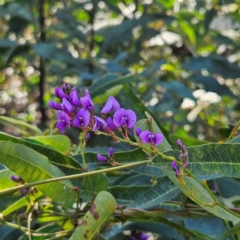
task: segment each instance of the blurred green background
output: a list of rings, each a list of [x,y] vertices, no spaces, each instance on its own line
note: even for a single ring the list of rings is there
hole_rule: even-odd
[[[87,88],[97,79],[109,73],[124,76],[129,74],[133,75],[135,80],[129,83],[133,91],[144,103],[172,136],[189,136],[202,141],[224,141],[229,133],[228,123],[234,125],[239,118],[240,106],[239,102],[240,86],[240,1],[222,0],[111,0],[106,1],[90,0],[11,0],[0,0],[0,115],[22,120],[28,123],[37,125],[44,129],[51,127],[56,123],[55,112],[48,108],[48,102],[53,96],[54,87],[59,86],[64,82],[82,88]],[[95,103],[103,103],[107,95],[112,94],[116,95],[122,87],[116,87],[104,91],[95,98]],[[0,130],[8,132],[16,135],[20,133],[17,129],[1,120]]]

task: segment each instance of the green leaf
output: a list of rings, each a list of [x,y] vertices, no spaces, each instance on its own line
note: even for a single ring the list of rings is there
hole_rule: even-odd
[[[14,187],[18,185],[19,184],[11,180],[11,175],[15,174],[14,173],[8,169],[5,169],[0,171],[0,190],[2,190]]]
[[[115,186],[111,187],[108,189],[113,195],[116,199],[118,203],[119,204],[123,205],[127,205],[127,208],[135,208],[146,209],[153,208],[154,206],[167,201],[173,198],[178,194],[179,194],[179,189],[172,185],[171,184],[170,180],[165,178],[161,179],[157,178],[159,179],[155,179],[156,183],[143,186]]]
[[[189,163],[188,168],[193,174],[198,175],[208,176],[213,175],[233,177],[240,178],[240,162],[238,157],[238,153],[240,144],[235,144],[223,143],[225,144],[210,143],[205,145],[189,147],[188,150],[188,155],[190,160]],[[153,161],[154,165],[159,167],[164,170],[171,170],[171,162],[163,159],[159,156],[156,156]],[[177,160],[180,151],[176,150],[171,150],[163,153],[169,156],[174,156]]]
[[[181,83],[177,81],[171,80],[173,81],[165,82],[164,82],[158,85],[160,86],[167,89],[169,93],[170,92],[171,92],[183,98],[189,98],[195,101],[196,100],[192,93],[192,91],[182,83]]]
[[[188,168],[193,174],[198,175],[213,175],[240,176],[240,165],[237,156],[238,151],[239,147],[237,144],[217,144],[213,143],[200,146],[192,147],[188,147],[188,154],[190,161]],[[183,178],[185,182],[185,189],[179,181],[171,167],[171,161],[164,159],[158,155],[153,158],[151,165],[153,167],[160,168],[172,181],[175,185],[191,199],[192,199],[192,195],[189,193],[193,193],[195,198],[200,202],[206,203],[200,206],[206,209],[206,210],[219,217],[226,220],[240,222],[240,217],[236,216],[229,210],[222,206],[217,205],[211,206],[204,206],[207,205],[211,205],[215,201],[209,193],[198,181],[191,177],[185,176]],[[164,147],[165,149],[164,155],[172,156],[178,159],[179,151],[175,150],[169,150]],[[145,120],[145,125],[142,121],[142,126],[149,127],[147,120]],[[159,130],[155,132],[161,132]],[[150,128],[147,129],[151,130]],[[188,191],[184,190],[187,189]]]
[[[20,120],[19,120],[12,118],[4,116],[0,116],[0,121],[4,123],[7,123],[13,125],[14,128],[18,127],[18,128],[26,130],[27,128],[28,132],[30,130],[34,133],[38,135],[42,135],[42,131],[38,128],[27,123]]]
[[[46,146],[33,143],[24,140],[20,138],[14,137],[8,134],[1,132],[0,133],[0,141],[8,141],[21,144],[29,147],[42,154],[46,156],[54,163],[54,162],[75,167],[77,168],[81,168],[81,166],[79,163],[69,156],[61,154],[61,153],[51,148],[47,147]]]
[[[184,240],[185,238],[184,239],[185,234],[187,234],[195,238],[192,239],[202,239],[200,240],[212,239],[204,234],[198,232],[193,230],[191,230],[185,227],[181,224],[179,224],[174,221],[168,221],[167,219],[163,219],[159,217],[158,219],[154,219],[154,222],[140,222],[141,220],[138,222],[127,222],[123,225],[121,226],[117,226],[106,234],[107,239],[114,240],[115,240],[116,236],[116,234],[121,233],[128,230],[133,230],[133,231],[137,229],[142,231],[155,233],[160,235],[162,239],[171,239]]]
[[[168,171],[167,175],[179,189],[183,192],[191,199],[192,199],[192,193],[197,200],[203,203],[204,204],[200,204],[200,206],[205,209],[209,212],[220,218],[228,221],[239,222],[240,220],[240,215],[239,217],[235,215],[229,210],[223,206],[215,205],[210,206],[211,204],[215,202],[215,201],[206,189],[197,181],[194,178],[186,176],[183,177],[183,181],[185,182],[185,189],[183,186],[178,180],[178,179],[173,171]],[[187,189],[187,191],[184,190]]]
[[[23,197],[19,199],[3,210],[1,213],[3,216],[6,216],[27,205],[29,204],[29,202],[28,198],[24,197]],[[43,193],[39,191],[34,195],[34,199],[37,200],[43,196]]]
[[[240,135],[239,135],[235,137],[230,140],[229,143],[236,144],[240,144]]]
[[[236,78],[239,76],[240,72],[239,66],[235,63],[230,62],[225,58],[221,56],[217,55],[209,55],[211,56],[203,57],[198,57],[190,58],[187,62],[183,64],[183,67],[191,71],[200,71],[203,69],[205,69],[211,73],[216,73],[223,76],[225,78]]]
[[[123,87],[123,85],[118,85],[113,87],[112,87],[106,90],[101,95],[97,95],[97,96],[93,98],[93,102],[96,104],[102,104],[106,103],[107,99],[108,101],[109,96],[116,96]]]
[[[152,115],[148,108],[147,108],[141,100],[136,96],[134,92],[128,85],[124,85],[123,89],[119,92],[118,99],[120,100],[121,106],[127,108],[127,109],[131,109],[136,113],[137,117],[137,119],[142,119],[146,118],[146,112]],[[155,120],[155,122],[158,127],[158,129],[160,128],[162,133],[167,137],[167,132],[164,128],[163,124],[154,116],[151,117]]]
[[[196,84],[203,84],[205,90],[208,91],[214,92],[222,96],[227,96],[231,97],[236,98],[236,97],[232,92],[227,85],[223,84],[220,84],[217,79],[211,76],[205,76],[201,74],[194,74],[189,77],[190,82],[191,81],[196,82]]]
[[[39,143],[53,148],[59,151],[60,152],[65,153],[69,153],[71,144],[70,140],[67,136],[63,135],[53,135],[49,136],[42,136],[23,138],[26,140],[35,143],[39,144]]]
[[[116,201],[113,196],[109,193],[105,191],[101,191],[97,196],[91,208],[86,214],[83,218],[80,224],[76,229],[72,236],[71,236],[70,240],[76,240],[83,239],[88,240],[92,239],[97,232],[100,227],[104,224],[115,209],[117,205]]]
[[[23,145],[5,141],[0,143],[1,163],[7,166],[11,170],[23,178],[27,182],[29,183],[42,180],[50,179],[56,177],[64,176],[60,169],[49,163],[48,159],[44,156],[33,150]],[[75,201],[76,195],[73,190],[71,182],[65,179],[64,181],[49,183],[36,186],[37,189],[57,202],[62,205],[66,207],[71,207]]]
[[[87,201],[91,201],[91,199],[89,199],[89,196],[87,190],[88,188],[92,194],[96,195],[100,192],[106,190],[107,190],[109,183],[108,177],[104,174],[95,174],[97,175],[90,176],[86,178],[83,186],[81,189],[81,195],[80,193],[81,198],[82,198]]]
[[[96,80],[93,85],[89,88],[89,90],[91,93],[92,98],[93,98],[101,94],[107,90],[105,89],[108,89],[117,85],[121,85],[130,83],[135,81],[135,79],[133,75],[128,75],[124,77],[119,77],[118,75],[114,74],[107,74],[101,78]]]
[[[176,148],[177,148],[176,140],[181,139],[183,143],[187,146],[194,146],[206,144],[208,143],[207,141],[199,140],[195,138],[188,136],[183,136],[175,134],[171,134],[170,133],[169,138],[172,144],[173,142]]]
[[[189,40],[191,44],[195,45],[196,43],[196,37],[194,29],[189,23],[183,20],[180,20],[179,18],[178,22],[181,29],[185,34]]]
[[[232,228],[224,232],[221,239],[225,239],[230,236],[236,234],[238,234],[239,236],[240,230],[240,225],[236,225],[238,226],[235,226]]]

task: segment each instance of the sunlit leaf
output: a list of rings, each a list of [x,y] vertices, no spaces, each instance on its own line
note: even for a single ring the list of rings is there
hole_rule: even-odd
[[[84,239],[88,240],[92,239],[102,225],[103,224],[104,224],[115,209],[117,205],[115,200],[113,196],[109,193],[105,191],[101,191],[97,196],[95,200],[90,209],[83,218],[81,222],[71,237],[70,240],[75,240]],[[105,206],[107,207],[102,207]]]

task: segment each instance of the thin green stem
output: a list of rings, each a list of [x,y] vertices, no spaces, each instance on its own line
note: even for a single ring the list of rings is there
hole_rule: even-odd
[[[134,145],[134,146],[142,148],[142,149],[147,151],[158,155],[167,160],[172,161],[177,161],[179,163],[175,158],[176,157],[170,156],[168,156],[158,151],[157,149],[153,150],[143,146],[143,145],[140,144],[136,142],[134,142],[128,139],[124,139],[119,137],[115,135],[114,134],[115,139],[116,139],[120,142],[129,143],[130,145]],[[108,133],[106,133],[101,131],[97,131],[96,134],[101,135],[107,136],[111,137],[112,136]]]
[[[234,134],[238,129],[240,125],[240,120],[238,120],[237,124],[236,124],[231,132],[231,133],[226,141],[227,142],[229,142],[233,136]]]
[[[137,163],[132,163],[114,167],[109,168],[105,169],[97,170],[94,171],[77,174],[66,176],[65,176],[54,178],[38,181],[22,185],[7,189],[0,191],[0,195],[2,195],[14,192],[20,190],[24,188],[29,188],[35,186],[49,183],[54,182],[65,180],[75,179],[77,178],[81,178],[98,174],[121,170],[124,169],[141,165],[146,164],[147,164],[151,161],[149,160],[144,160],[146,161],[135,162]]]

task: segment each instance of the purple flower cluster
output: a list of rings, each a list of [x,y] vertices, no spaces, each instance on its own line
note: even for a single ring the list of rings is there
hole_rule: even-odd
[[[56,87],[54,93],[55,97],[60,98],[61,103],[55,102],[52,100],[49,101],[49,106],[53,109],[58,111],[58,121],[56,126],[61,132],[72,126],[77,127],[87,132],[91,130],[96,133],[101,128],[113,137],[113,139],[118,140],[113,131],[119,131],[125,139],[128,139],[128,130],[133,128],[137,120],[137,117],[134,111],[130,109],[121,108],[119,102],[112,96],[110,96],[101,111],[102,116],[100,117],[95,115],[94,112],[95,108],[90,93],[87,91],[78,91],[75,87],[73,88],[68,84],[62,84],[62,88]],[[139,127],[135,130],[137,135],[143,144],[151,144],[152,148],[162,143],[164,139],[163,134],[151,132],[147,130],[143,132]],[[102,162],[108,161],[112,165],[116,166],[115,157],[113,148],[110,148],[107,157],[97,153],[97,159]],[[86,134],[86,140],[89,136],[89,133]]]
[[[179,155],[179,159],[183,165],[183,168],[186,168],[188,166],[189,162],[188,160],[189,160],[188,154],[186,146],[187,145],[183,145],[181,140],[179,139],[178,138],[177,143],[178,147],[182,150],[181,151]]]
[[[49,101],[49,106],[53,109],[58,110],[58,121],[56,126],[59,130],[63,131],[71,126],[74,126],[82,129],[86,129],[91,130],[95,132],[102,128],[106,132],[110,133],[116,130],[121,130],[121,128],[125,129],[125,133],[128,129],[132,129],[136,121],[136,115],[133,110],[121,108],[120,109],[120,105],[116,99],[112,96],[109,97],[102,110],[101,109],[101,113],[105,118],[105,115],[113,111],[115,111],[112,117],[110,115],[106,120],[106,122],[103,118],[94,115],[94,105],[89,92],[80,92],[75,88],[71,88],[71,86],[67,84],[63,84],[61,88],[56,87],[54,93],[55,96],[61,100],[61,103],[55,102],[52,100]]]
[[[182,150],[181,151],[179,155],[179,159],[181,163],[182,169],[187,168],[187,167],[189,163],[189,159],[187,150],[186,145],[183,145],[181,140],[179,138],[176,143],[177,143],[178,147]],[[177,161],[173,161],[172,164],[172,169],[174,170],[177,177],[179,176],[179,167],[176,162]]]

